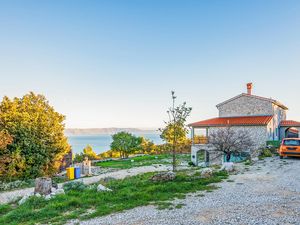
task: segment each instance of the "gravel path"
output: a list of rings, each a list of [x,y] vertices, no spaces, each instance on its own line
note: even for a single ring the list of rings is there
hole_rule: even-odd
[[[82,225],[124,225],[147,225],[151,224],[160,225],[187,225],[216,224],[263,225],[300,224],[300,159],[289,159],[281,160],[278,158],[269,158],[264,161],[259,161],[243,174],[233,175],[229,177],[233,182],[225,182],[218,184],[221,188],[210,193],[204,193],[204,197],[200,197],[198,193],[192,195],[188,195],[186,199],[180,200],[175,200],[176,204],[181,203],[185,205],[180,209],[166,210],[158,210],[153,206],[140,207],[120,213],[81,222]]]
[[[131,168],[132,169],[120,170],[103,174],[96,176],[84,178],[80,179],[86,184],[90,184],[95,183],[102,179],[106,177],[112,177],[116,179],[122,179],[126,177],[127,176],[134,176],[143,173],[149,172],[166,171],[171,169],[171,166],[164,165],[161,165],[157,166],[147,166]],[[19,197],[21,197],[34,191],[34,188],[28,188],[24,189],[16,190],[13,191],[0,193],[0,204],[7,203]],[[57,186],[62,187],[62,183]]]

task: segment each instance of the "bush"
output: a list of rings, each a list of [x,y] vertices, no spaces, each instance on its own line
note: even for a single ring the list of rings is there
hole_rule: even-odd
[[[259,157],[259,159],[263,159],[267,157],[272,157],[272,151],[271,153],[270,149],[263,149],[260,154]]]
[[[82,181],[70,181],[72,182],[68,182],[64,184],[63,183],[63,188],[66,192],[68,191],[77,190],[75,191],[80,191],[84,190],[89,186],[85,185]]]
[[[0,180],[0,191],[8,191],[16,189],[24,188],[29,187],[33,187],[34,185],[34,180],[15,180],[17,181],[9,182],[1,182]]]
[[[188,164],[190,166],[195,166],[193,162],[191,161],[189,161]]]

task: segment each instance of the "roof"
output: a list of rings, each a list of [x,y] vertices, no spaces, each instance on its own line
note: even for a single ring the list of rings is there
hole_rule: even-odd
[[[274,116],[245,116],[241,117],[222,117],[214,118],[197,122],[189,124],[189,126],[194,127],[209,127],[228,126],[261,126],[266,125],[270,122],[273,117]]]
[[[289,132],[294,133],[299,133],[299,130],[290,128],[291,129],[288,129]]]
[[[283,120],[282,122],[281,120],[280,126],[293,127],[300,127],[300,122],[292,120]]]
[[[259,96],[242,93],[242,94],[236,96],[217,105],[216,107],[218,108],[218,107],[227,103],[243,96],[250,97],[266,101],[270,102],[286,110],[288,110],[288,107],[287,107],[278,101],[271,98],[267,98]]]

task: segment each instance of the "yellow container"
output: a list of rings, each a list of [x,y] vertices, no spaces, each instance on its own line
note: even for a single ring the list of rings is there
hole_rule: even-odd
[[[66,173],[67,177],[69,180],[73,180],[74,178],[74,167],[70,167],[66,169]]]

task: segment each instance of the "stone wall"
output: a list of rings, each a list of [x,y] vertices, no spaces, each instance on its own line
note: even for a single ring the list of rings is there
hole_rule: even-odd
[[[224,104],[218,106],[219,113],[219,117],[223,117],[242,116],[250,116],[269,115],[273,115],[273,103],[270,102],[265,100],[259,99],[252,97],[243,95],[238,98],[235,99]]]
[[[268,135],[267,126],[234,126],[231,128],[238,132],[239,131],[246,130],[250,135],[252,140],[254,141],[255,145],[251,151],[253,151],[259,149],[263,147],[266,147],[266,141],[269,140]],[[209,135],[213,132],[215,132],[219,129],[224,129],[224,127],[210,127],[208,131]]]

